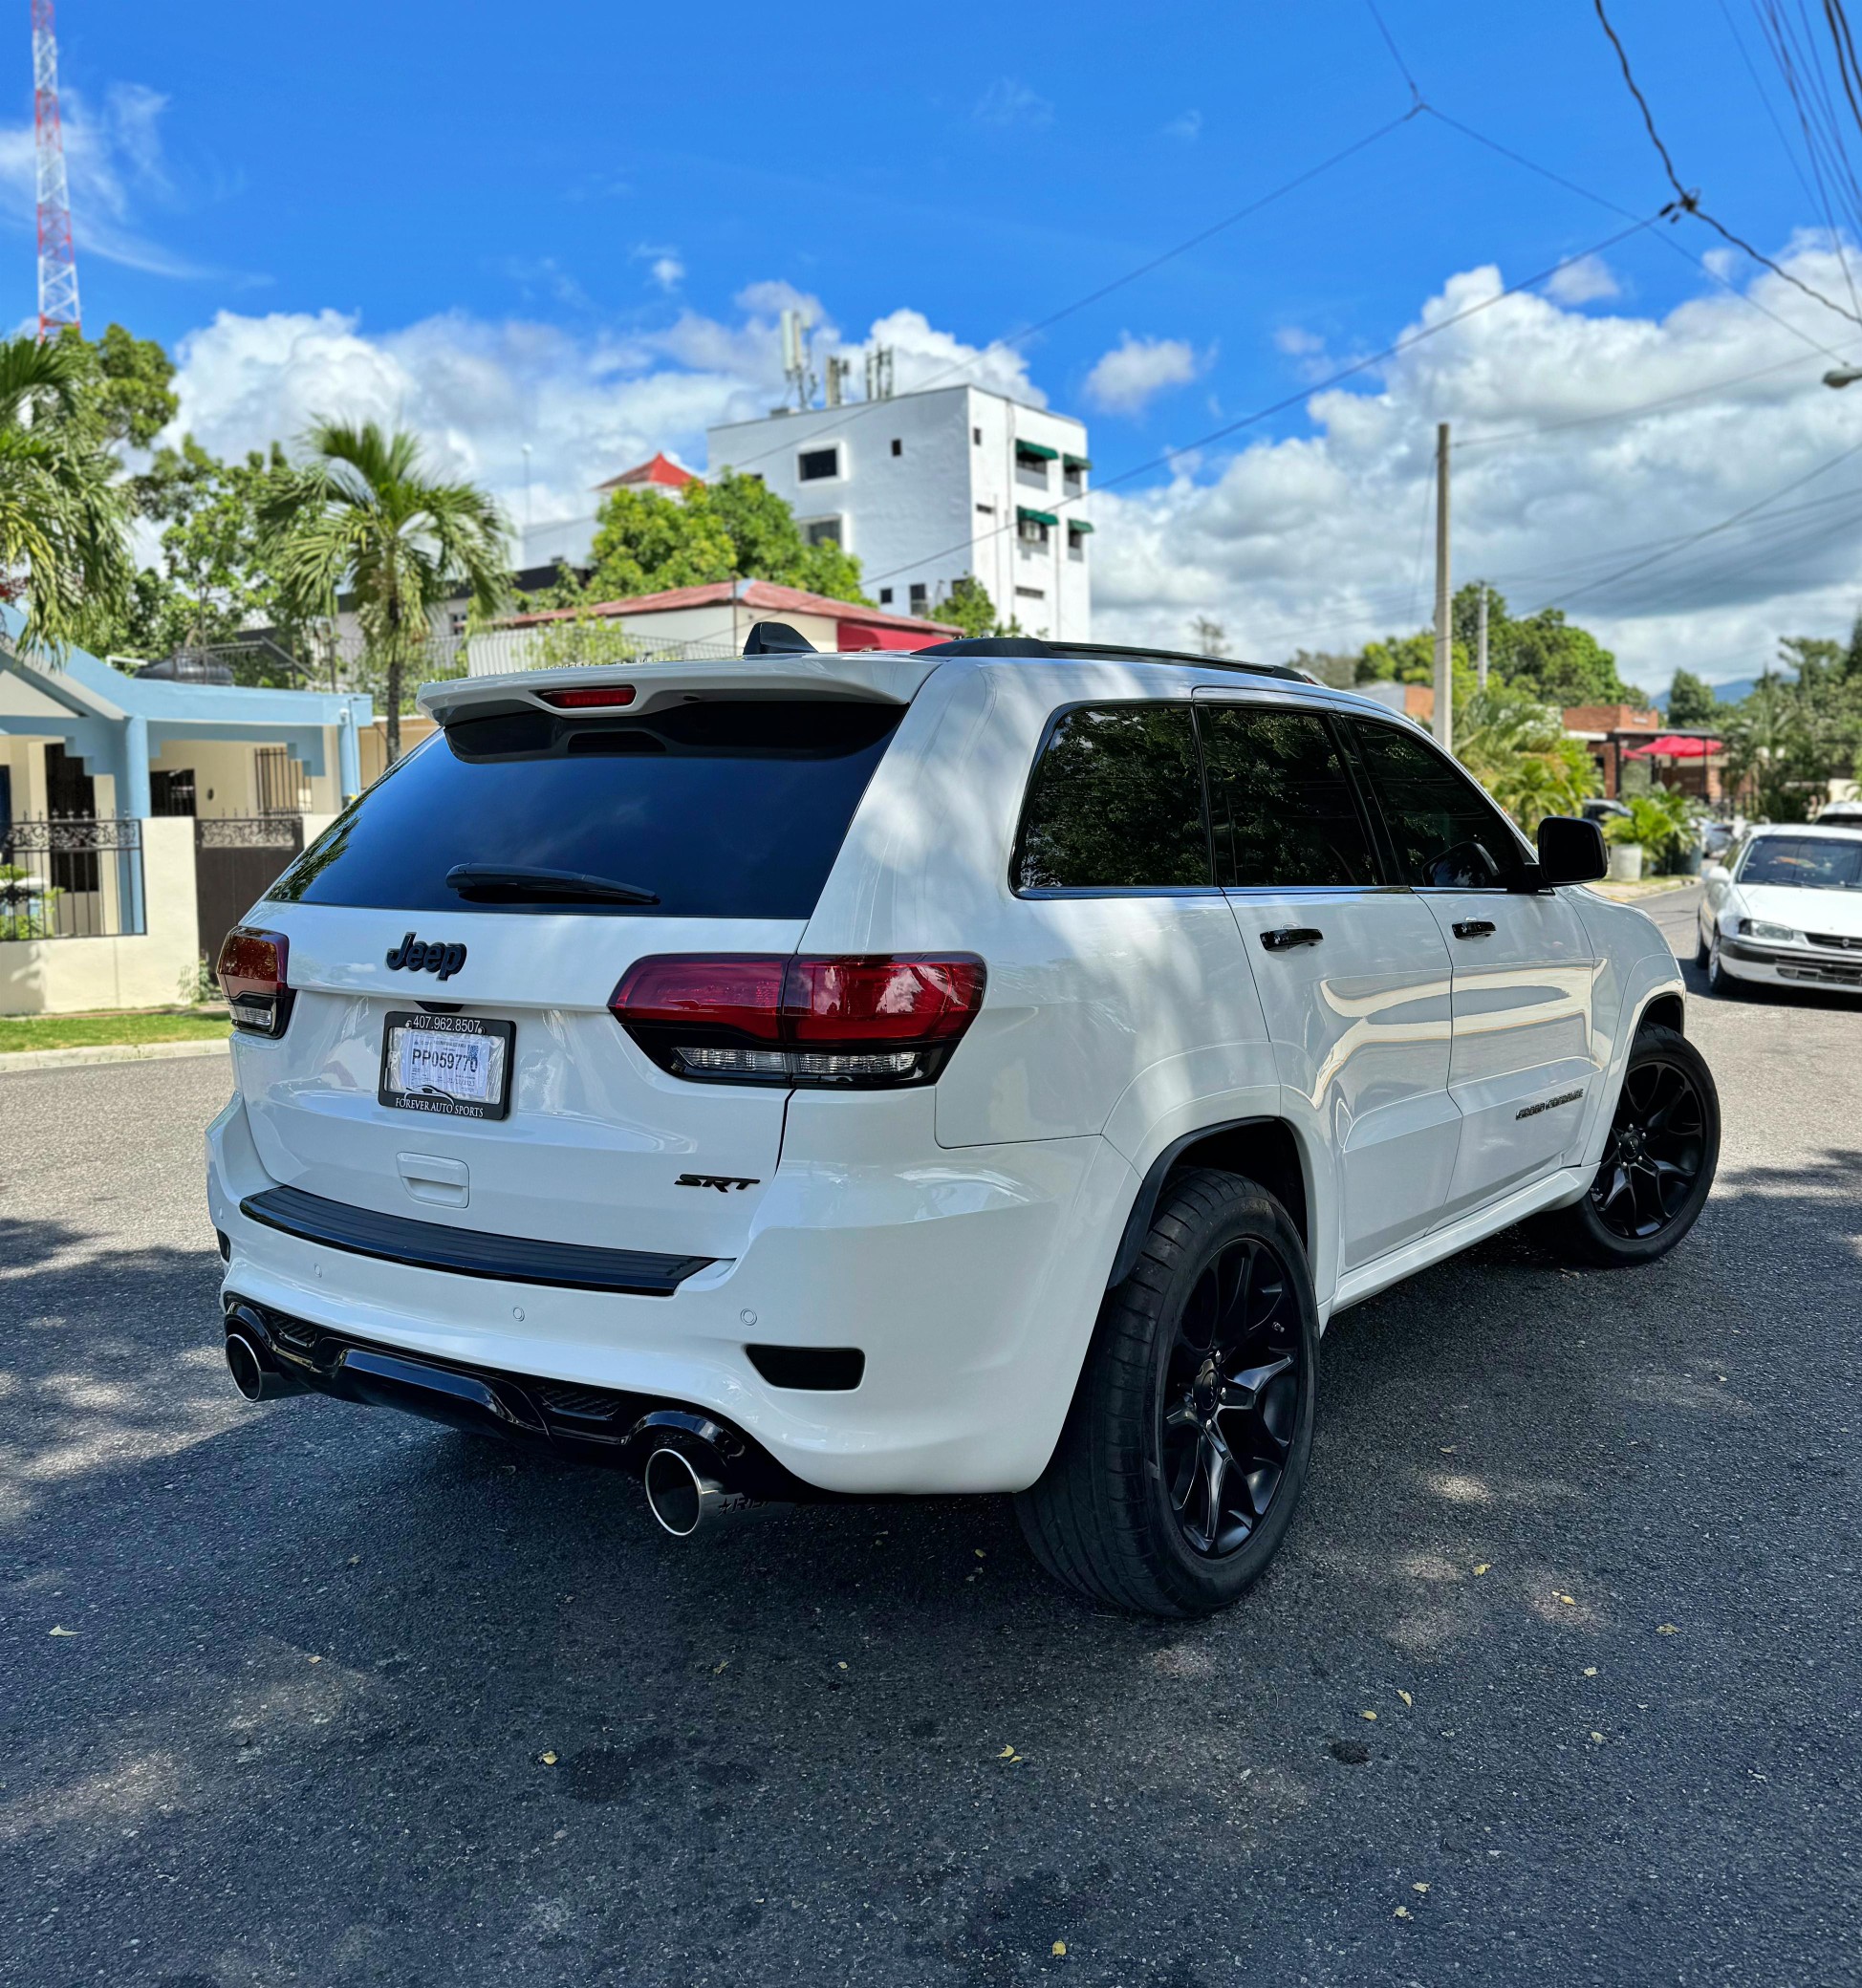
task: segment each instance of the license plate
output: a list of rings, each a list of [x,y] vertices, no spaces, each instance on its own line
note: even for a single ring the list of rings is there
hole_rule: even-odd
[[[395,1011],[387,1014],[378,1099],[384,1106],[432,1114],[499,1120],[508,1115],[514,1024],[461,1014],[433,1014]]]

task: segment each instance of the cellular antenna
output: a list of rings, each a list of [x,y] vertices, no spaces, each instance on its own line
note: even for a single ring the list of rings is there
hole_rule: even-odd
[[[53,0],[32,0],[37,211],[38,336],[41,341],[66,329],[79,330],[79,306],[57,86],[57,67]]]

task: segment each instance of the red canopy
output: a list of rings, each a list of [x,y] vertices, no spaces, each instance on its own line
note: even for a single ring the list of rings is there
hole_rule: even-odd
[[[1681,735],[1663,734],[1645,746],[1626,749],[1623,757],[1666,757],[1681,759],[1701,758],[1720,752],[1722,748],[1718,740]]]

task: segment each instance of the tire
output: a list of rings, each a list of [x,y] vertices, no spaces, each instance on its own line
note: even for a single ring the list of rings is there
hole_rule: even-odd
[[[1550,1218],[1550,1235],[1571,1258],[1605,1267],[1627,1267],[1653,1262],[1676,1246],[1692,1227],[1710,1195],[1721,1134],[1719,1103],[1711,1071],[1697,1048],[1678,1032],[1658,1025],[1639,1030],[1631,1051],[1602,1162],[1584,1199]]]
[[[1061,1437],[1043,1478],[1016,1499],[1018,1518],[1035,1558],[1056,1580],[1091,1601],[1139,1614],[1180,1618],[1206,1614],[1233,1604],[1262,1572],[1284,1539],[1308,1474],[1317,1383],[1317,1308],[1302,1241],[1281,1203],[1252,1181],[1211,1170],[1194,1170],[1168,1183],[1132,1275],[1106,1295]]]
[[[1745,990],[1742,983],[1725,969],[1722,958],[1721,942],[1717,935],[1710,946],[1705,965],[1709,989],[1720,998],[1733,1000],[1742,998]]]
[[[1697,946],[1694,962],[1699,969],[1706,969],[1709,963],[1711,948],[1707,940],[1697,921]]]

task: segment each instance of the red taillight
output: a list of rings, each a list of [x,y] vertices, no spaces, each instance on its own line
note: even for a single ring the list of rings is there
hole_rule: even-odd
[[[778,1040],[782,987],[789,956],[659,956],[642,959],[627,971],[611,999],[610,1007],[625,1025],[707,1026],[728,1028],[772,1042]]]
[[[865,956],[676,955],[650,957],[628,970],[611,999],[611,1010],[653,1061],[679,1075],[725,1081],[875,1086],[920,1083],[935,1078],[981,1006],[986,979],[984,962],[973,956]]]
[[[272,1037],[282,1035],[290,1016],[292,994],[288,981],[289,941],[285,934],[237,926],[227,934],[218,959],[216,976],[236,1027]]]
[[[633,685],[610,685],[595,687],[539,691],[537,695],[547,703],[558,709],[587,709],[622,707],[633,704],[637,694]]]

